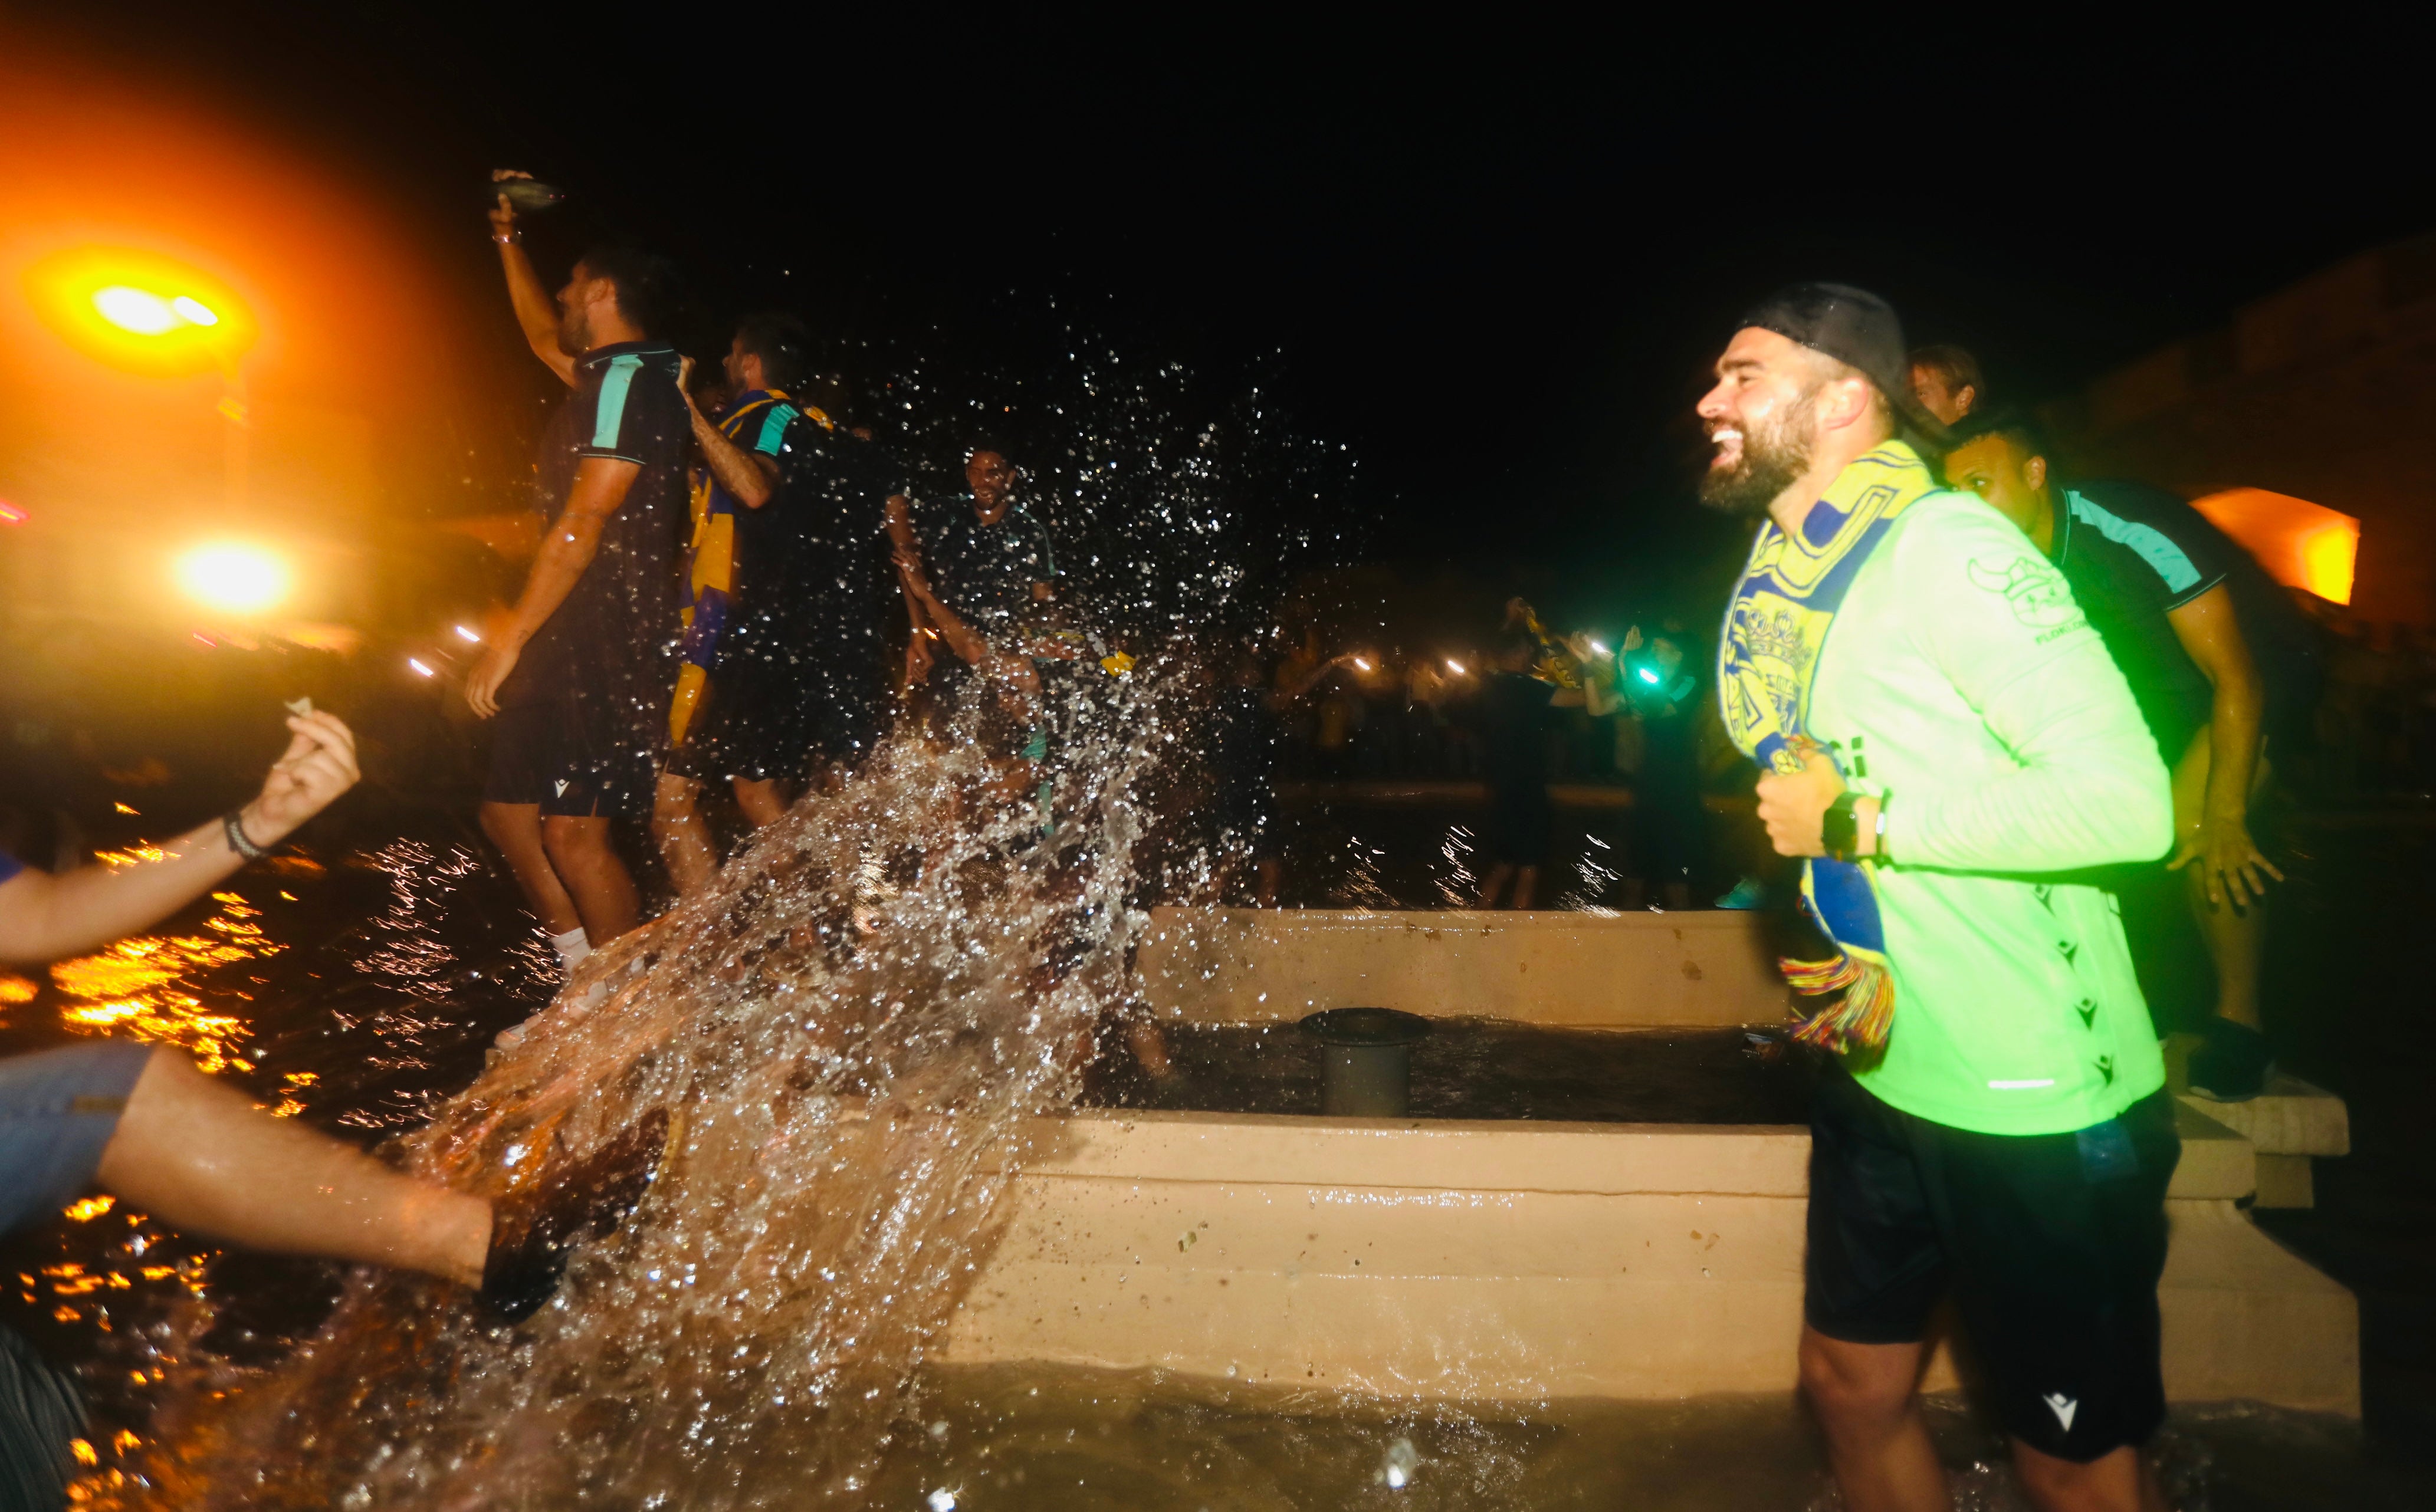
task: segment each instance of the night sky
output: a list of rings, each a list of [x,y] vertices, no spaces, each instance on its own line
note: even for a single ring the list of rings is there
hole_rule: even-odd
[[[2351,30],[2318,38],[2219,27],[2204,35],[2141,34],[2055,10],[2008,10],[1984,30],[1893,29],[1891,10],[1796,33],[1754,12],[1651,8],[1599,32],[1559,32],[1498,10],[1396,18],[1355,32],[1299,14],[1134,10],[1111,26],[750,5],[517,8],[514,16],[421,6],[87,6],[56,34],[83,52],[242,115],[392,204],[504,363],[518,360],[474,195],[490,165],[519,165],[575,191],[554,238],[614,234],[674,253],[695,280],[706,328],[744,306],[792,304],[828,334],[1007,368],[1057,339],[1048,303],[1133,356],[1186,362],[1213,392],[1267,376],[1305,431],[1348,443],[1362,460],[1378,549],[1459,555],[1487,540],[1522,556],[1630,548],[1685,506],[1698,377],[1740,305],[1784,279],[1829,276],[1880,288],[1905,311],[1914,340],[1959,339],[1980,350],[2002,391],[2045,399],[2362,246],[2426,229],[2428,181],[2409,50]]]

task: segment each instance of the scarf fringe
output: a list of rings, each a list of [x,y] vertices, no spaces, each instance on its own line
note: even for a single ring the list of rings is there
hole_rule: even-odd
[[[1886,1046],[1890,1031],[1895,997],[1890,972],[1882,965],[1859,959],[1847,951],[1828,961],[1809,962],[1781,959],[1780,967],[1791,987],[1808,997],[1841,991],[1841,999],[1802,1019],[1792,1034],[1793,1039],[1840,1054],[1855,1050],[1878,1051]]]

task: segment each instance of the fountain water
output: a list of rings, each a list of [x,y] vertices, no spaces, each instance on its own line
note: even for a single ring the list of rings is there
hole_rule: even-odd
[[[1260,577],[1233,557],[1246,533],[1225,501],[1250,488],[1315,482],[1300,443],[1269,446],[1255,398],[1227,423],[1195,428],[1173,420],[1181,370],[1117,376],[1107,357],[1029,385],[1028,403],[1079,439],[1030,458],[1028,490],[1073,532],[1071,576],[1095,624],[1152,654],[1128,677],[1082,662],[1046,675],[1039,705],[1016,712],[1054,731],[1045,773],[984,755],[1003,692],[977,679],[927,727],[902,727],[842,787],[813,792],[729,862],[715,890],[596,954],[471,1086],[393,1148],[408,1166],[463,1187],[503,1195],[663,1109],[678,1131],[654,1189],[619,1234],[577,1255],[559,1297],[516,1330],[486,1330],[462,1295],[435,1281],[359,1272],[322,1332],[269,1373],[243,1371],[200,1347],[211,1315],[200,1302],[164,1330],[135,1370],[161,1382],[144,1447],[84,1486],[88,1504],[208,1506],[802,1505],[810,1498],[858,1504],[912,1409],[926,1359],[1004,1220],[1003,1197],[1051,1113],[1070,1107],[1104,1018],[1128,1010],[1128,950],[1146,919],[1133,895],[1158,768],[1190,741],[1192,658],[1157,651],[1222,617]],[[1196,852],[1164,858],[1185,887],[1206,879],[1211,859]],[[1269,532],[1272,552],[1311,537],[1301,529]],[[908,403],[938,395],[917,381],[891,391]],[[1049,825],[1034,793],[1047,774]]]
[[[1127,907],[1140,787],[1164,741],[1155,689],[1109,681],[1073,729],[1050,832],[969,740],[896,739],[841,791],[813,794],[728,867],[718,889],[597,956],[518,1042],[406,1146],[411,1167],[480,1190],[510,1191],[660,1108],[682,1127],[657,1186],[625,1231],[579,1257],[559,1298],[520,1330],[489,1331],[447,1287],[397,1277],[358,1277],[324,1334],[267,1381],[197,1381],[156,1425],[165,1451],[147,1475],[177,1505],[801,1504],[808,1487],[852,1502],[878,1467],[917,1369],[990,1241],[1033,1115],[1069,1105],[1100,1015],[1122,1001],[1125,951],[1143,917]]]

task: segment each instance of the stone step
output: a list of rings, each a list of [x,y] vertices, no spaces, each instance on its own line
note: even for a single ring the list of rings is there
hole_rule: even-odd
[[[1600,914],[1556,911],[1522,912],[1164,908],[1156,910],[1137,960],[1152,1008],[1190,1021],[1244,1023],[1292,1020],[1323,1008],[1379,1005],[1427,1016],[1494,1017],[1558,1026],[1605,1028],[1780,1023],[1787,1018],[1791,998],[1751,912],[1706,910]]]
[[[1056,1121],[1032,1142],[1044,1154],[1020,1173],[1010,1227],[949,1330],[948,1358],[1140,1367],[1403,1396],[1505,1399],[1572,1396],[1660,1399],[1790,1387],[1801,1315],[1807,1135],[1791,1128],[1351,1121],[1210,1114],[1104,1114]],[[2162,1296],[2167,1388],[2177,1401],[2248,1398],[2293,1408],[2358,1413],[2358,1317],[2351,1295],[2257,1231],[2234,1205],[2249,1190],[2248,1145],[2231,1131],[2185,1117],[2185,1159],[2169,1202],[2173,1240]]]

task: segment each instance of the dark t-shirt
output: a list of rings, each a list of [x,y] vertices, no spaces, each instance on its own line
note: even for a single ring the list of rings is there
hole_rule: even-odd
[[[778,453],[779,480],[768,504],[740,515],[740,596],[744,616],[736,653],[761,662],[797,667],[840,658],[877,665],[879,623],[876,587],[885,562],[884,507],[887,496],[906,490],[897,461],[891,449],[806,414],[789,425]]]
[[[1033,584],[1056,582],[1057,565],[1053,543],[1045,525],[1020,503],[1012,503],[995,525],[983,525],[976,518],[969,495],[933,508],[921,523],[921,541],[931,582],[938,596],[980,634],[1000,642],[1039,610]]]
[[[2139,483],[2100,480],[2065,489],[2058,500],[2053,554],[2078,602],[2119,667],[2166,760],[2176,761],[2195,732],[2212,718],[2213,686],[2183,647],[2167,615],[2221,584],[2228,589],[2242,634],[2265,686],[2271,729],[2288,725],[2314,697],[2317,677],[2314,642],[2308,625],[2289,599],[2241,547],[2184,500]]]
[[[1548,763],[1547,731],[1555,688],[1529,674],[1501,671],[1490,677],[1483,690],[1483,773],[1491,789],[1540,786],[1546,782]]]
[[[668,343],[648,340],[606,345],[586,354],[578,364],[575,391],[554,415],[543,439],[536,462],[536,504],[548,523],[561,517],[582,461],[597,457],[637,462],[641,470],[601,532],[598,551],[567,596],[526,648],[501,693],[504,704],[566,700],[595,704],[640,728],[665,721],[684,596],[682,533],[689,519],[687,469],[691,422],[676,384],[679,356]]]

